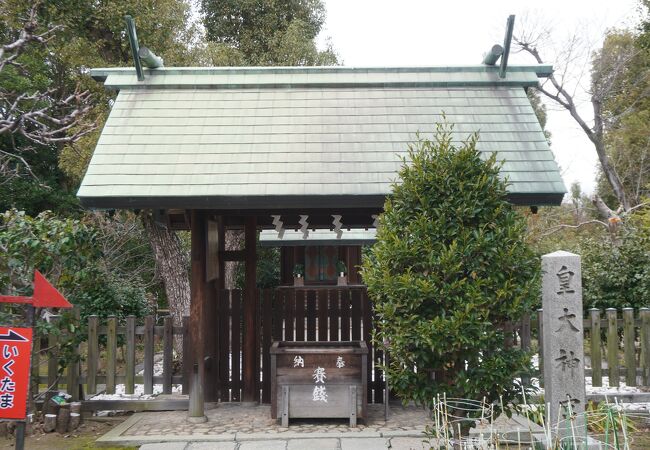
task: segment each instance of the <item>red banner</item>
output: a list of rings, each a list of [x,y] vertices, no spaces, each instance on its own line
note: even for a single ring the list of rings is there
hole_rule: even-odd
[[[22,420],[26,418],[26,407],[29,382],[31,356],[32,328],[20,328],[0,327],[0,419],[11,419]]]

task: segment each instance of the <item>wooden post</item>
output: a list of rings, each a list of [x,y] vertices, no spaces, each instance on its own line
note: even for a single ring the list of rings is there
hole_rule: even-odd
[[[204,323],[209,324],[205,326],[204,347],[204,374],[205,384],[203,387],[203,394],[206,401],[214,402],[218,401],[218,368],[216,363],[218,359],[218,320],[217,279],[206,283],[206,295],[204,308]]]
[[[182,336],[183,340],[183,344],[182,379],[182,395],[189,395],[189,380],[192,375],[192,369],[190,365],[190,351],[189,322],[189,316],[183,316],[182,322],[183,332]]]
[[[543,347],[543,309],[537,309],[537,320],[538,342],[538,361],[539,379],[539,383],[542,388],[544,386],[543,369],[544,348]]]
[[[197,417],[204,417],[203,398],[199,399],[195,396],[203,396],[205,381],[204,341],[206,334],[206,323],[209,318],[205,317],[206,309],[205,305],[207,297],[206,286],[206,260],[207,240],[206,219],[203,212],[196,210],[192,210],[190,215],[191,227],[191,294],[190,317],[190,333],[192,354],[183,356],[191,356],[188,362],[192,364],[194,374],[190,380],[190,402],[194,406],[189,412],[189,418]]]
[[[256,356],[255,352],[258,334],[259,330],[256,327],[257,304],[256,297],[256,217],[247,217],[245,224],[245,280],[244,303],[243,315],[244,319],[243,342],[243,365],[242,369],[243,377],[242,402],[247,403],[253,403],[259,401],[259,397],[255,391],[255,382],[257,374],[255,373],[256,361]]]
[[[153,394],[153,375],[154,343],[154,317],[150,315],[145,317],[144,340],[144,365],[143,369],[144,375],[144,394]]]
[[[199,366],[197,362],[193,364],[192,376],[190,384],[191,386],[188,413],[188,421],[192,423],[202,423],[207,421],[207,418],[204,413],[204,396],[202,390],[202,385],[198,379],[199,373]]]
[[[131,315],[126,318],[126,357],[125,390],[126,394],[134,394],[135,378],[135,333],[136,317]]]
[[[636,386],[636,368],[635,345],[634,308],[623,308],[624,330],[624,353],[626,372],[626,384],[629,386]]]
[[[229,300],[229,294],[225,289],[225,260],[221,256],[225,249],[225,240],[226,238],[224,220],[223,216],[217,216],[218,250],[218,278],[214,284],[216,294],[215,297],[215,314],[213,326],[215,331],[214,342],[215,347],[213,360],[211,365],[212,375],[215,385],[215,401],[223,400],[228,394],[228,390],[229,382],[227,374],[229,369],[226,363],[228,350],[228,340],[225,336],[230,332],[230,327],[226,326],[228,314],[228,307],[225,307]]]
[[[68,429],[69,432],[75,431],[79,426],[80,425],[81,417],[80,413],[72,413],[71,411],[70,415],[70,419]]]
[[[172,390],[172,365],[173,333],[173,323],[171,315],[164,317],[163,338],[163,394],[171,394]]]
[[[58,390],[58,358],[59,338],[58,333],[51,333],[48,338],[48,348],[49,346],[48,355],[48,390]],[[50,316],[50,323],[52,323],[55,328],[58,324],[60,316]]]
[[[619,383],[618,345],[617,320],[617,310],[613,308],[607,308],[606,313],[608,323],[607,346],[608,367],[609,383],[609,387],[618,387]]]
[[[72,396],[72,401],[79,401],[79,361],[76,360],[68,364],[67,373],[67,380],[66,384],[67,388],[67,393]],[[78,307],[74,307],[72,312],[74,319],[74,323],[75,327],[79,327],[80,319],[80,311]],[[79,345],[75,345],[73,350],[75,357],[79,357]],[[71,332],[68,338],[72,340],[74,337]]]
[[[642,381],[642,385],[646,386],[650,386],[650,309],[641,307],[639,312],[641,321],[641,349],[643,373]]]
[[[67,432],[70,419],[70,403],[61,405],[57,416],[56,431],[61,434],[65,434]]]
[[[29,404],[30,408],[29,411],[32,412],[36,411],[34,401],[39,394],[39,390],[40,380],[39,382],[40,359],[41,339],[35,331],[33,337],[31,364],[30,393]]]
[[[87,375],[87,389],[89,394],[97,394],[97,387],[96,378],[98,363],[98,316],[93,315],[88,317],[88,338]]]
[[[109,316],[107,322],[107,338],[106,357],[107,361],[106,366],[106,392],[109,394],[115,394],[116,366],[117,340],[117,318],[114,316]]]
[[[49,414],[49,413],[44,415],[43,431],[47,433],[54,431],[56,427],[57,419],[57,415],[55,414]]]
[[[600,346],[600,341],[601,337],[600,332],[600,310],[597,308],[590,308],[591,337],[590,335],[591,340],[590,344],[591,354],[592,380],[593,386],[602,386],[602,360]]]

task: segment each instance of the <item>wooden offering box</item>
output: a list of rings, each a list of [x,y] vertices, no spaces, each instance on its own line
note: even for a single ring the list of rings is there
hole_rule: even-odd
[[[282,426],[288,426],[289,418],[349,418],[351,426],[355,426],[358,418],[365,419],[367,415],[367,347],[364,341],[338,342],[282,342],[273,342],[271,349],[271,383],[272,419],[281,418]]]

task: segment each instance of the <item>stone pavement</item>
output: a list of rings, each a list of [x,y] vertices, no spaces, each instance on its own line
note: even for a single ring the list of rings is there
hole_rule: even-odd
[[[141,446],[142,450],[327,450],[371,450],[375,449],[418,450],[431,448],[424,440],[424,430],[430,422],[424,409],[411,406],[391,405],[389,419],[385,422],[383,405],[368,405],[368,420],[354,428],[348,427],[348,420],[292,420],[288,428],[283,427],[270,417],[270,405],[245,406],[235,403],[224,403],[206,410],[208,421],[204,423],[191,423],[186,420],[187,411],[179,411],[136,413],[96,441],[98,446]],[[490,428],[501,436],[521,432],[541,433],[541,428],[516,415],[509,419],[504,415],[495,420],[493,425],[484,424],[472,429],[469,434],[490,433]]]
[[[200,449],[233,450],[294,450],[303,449],[316,450],[335,449],[345,450],[395,448],[404,450],[427,448],[422,446],[423,432],[428,422],[427,415],[423,409],[411,406],[392,405],[389,420],[385,422],[383,405],[368,405],[368,420],[354,428],[349,427],[347,420],[292,420],[288,428],[283,427],[270,417],[270,405],[244,406],[234,403],[224,403],[205,411],[209,421],[202,423],[190,423],[186,420],[187,412],[179,411],[136,413],[98,440],[96,444],[115,446],[141,445],[144,450],[196,450]]]
[[[147,444],[141,446],[139,450],[306,450],[366,450],[381,449],[404,450],[421,450],[431,448],[424,445],[422,438],[412,437],[372,438],[359,438],[346,437],[342,438],[318,438],[284,439],[260,441],[226,442],[183,442]]]

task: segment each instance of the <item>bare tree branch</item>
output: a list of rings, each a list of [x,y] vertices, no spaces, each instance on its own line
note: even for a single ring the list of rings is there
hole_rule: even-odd
[[[591,224],[596,224],[601,225],[607,229],[609,229],[609,225],[602,221],[593,219],[595,220],[591,220],[582,222],[575,225],[565,224],[561,224],[550,228],[546,231],[537,237],[538,240],[544,237],[546,237],[564,229],[578,229]]]
[[[77,88],[73,93],[60,97],[54,89],[32,92],[14,92],[0,87],[0,135],[22,136],[34,144],[47,145],[72,143],[96,129],[96,125],[84,122],[82,117],[92,109],[90,91]],[[32,46],[45,46],[61,26],[55,25],[42,32],[38,33],[38,18],[37,14],[39,2],[35,1],[32,5],[15,40],[0,45],[0,72],[10,66],[21,68],[18,58]],[[15,163],[23,166],[30,175],[35,176],[25,158],[20,154],[24,149],[17,149],[4,149],[0,155],[0,173],[6,176],[18,173],[15,169]],[[28,77],[31,75],[21,70],[23,76]]]
[[[602,96],[592,95],[591,100],[594,113],[594,124],[591,128],[578,111],[574,99],[574,95],[570,94],[553,73],[541,87],[540,91],[549,98],[567,110],[593,144],[596,150],[603,171],[617,198],[624,210],[629,210],[631,206],[629,202],[623,185],[607,154],[604,139],[604,129],[602,107]],[[514,41],[521,51],[528,52],[540,65],[544,62],[538,50],[534,40],[525,41],[518,37],[513,37]],[[609,217],[613,211],[605,205],[599,197],[599,202],[596,206],[605,217]],[[573,48],[570,48],[567,61],[572,61],[571,53]],[[562,69],[568,71],[568,64]]]

